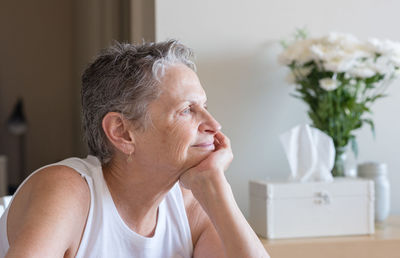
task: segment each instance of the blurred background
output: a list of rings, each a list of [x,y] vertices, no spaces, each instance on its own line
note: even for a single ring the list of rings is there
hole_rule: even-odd
[[[289,95],[295,89],[284,80],[288,71],[277,63],[277,56],[282,50],[280,40],[289,38],[297,28],[306,27],[311,36],[320,36],[332,32],[348,32],[362,39],[373,37],[400,41],[400,31],[397,27],[397,11],[400,7],[400,2],[393,0],[339,0],[335,1],[307,0],[300,1],[290,0],[249,0],[245,1],[233,0],[116,0],[53,0],[19,1],[1,0],[0,20],[0,153],[8,158],[7,174],[9,185],[18,185],[22,173],[24,178],[41,166],[72,156],[85,157],[86,149],[82,140],[80,120],[80,76],[87,63],[95,56],[98,51],[116,40],[129,42],[154,41],[176,38],[195,50],[199,77],[209,98],[209,109],[221,123],[224,131],[231,139],[235,158],[227,174],[241,210],[248,216],[248,181],[252,179],[286,179],[289,175],[289,166],[279,139],[280,134],[298,124],[308,122],[306,105]],[[373,107],[376,135],[375,140],[367,126],[357,132],[359,155],[357,162],[374,161],[387,163],[391,188],[391,214],[400,214],[400,163],[398,147],[400,143],[400,81],[395,81],[389,88],[387,97],[378,101]],[[27,128],[22,137],[11,132],[8,124],[18,99],[22,99],[24,116]]]
[[[95,57],[99,50],[109,45],[115,40],[129,42],[145,39],[154,41],[154,1],[104,0],[65,0],[13,1],[1,0],[0,17],[0,154],[4,154],[8,160],[7,168],[8,182],[13,189],[24,178],[36,169],[46,164],[59,161],[69,156],[86,156],[87,151],[82,138],[80,119],[80,77],[87,64]],[[14,133],[10,129],[9,122],[18,99],[23,100],[23,111],[27,127],[23,137]]]

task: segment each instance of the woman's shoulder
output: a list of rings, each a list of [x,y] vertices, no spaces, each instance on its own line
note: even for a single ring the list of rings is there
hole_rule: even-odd
[[[21,232],[25,234],[24,239],[37,239],[44,245],[50,244],[51,240],[42,237],[52,235],[59,237],[64,244],[69,247],[74,244],[76,238],[82,234],[84,225],[88,215],[90,206],[90,190],[84,178],[72,168],[61,165],[54,165],[36,171],[20,188],[15,195],[8,211],[7,228],[10,246],[21,241]],[[60,235],[56,234],[60,231]]]
[[[54,201],[53,205],[57,206],[57,202],[63,205],[62,203],[67,203],[82,207],[90,205],[90,189],[88,183],[82,175],[73,168],[63,165],[54,165],[52,166],[45,167],[35,172],[21,187],[14,199],[17,199],[18,195],[22,197],[29,197],[29,200],[32,200],[32,196],[41,200]],[[51,200],[48,196],[52,196]]]
[[[58,192],[63,191],[77,191],[78,194],[86,194],[90,193],[88,185],[81,173],[75,169],[69,166],[61,164],[57,164],[51,166],[45,167],[35,172],[25,184],[27,188],[30,188],[38,190],[42,189],[44,187],[49,190]]]
[[[51,206],[49,208],[58,206],[57,204],[63,205],[66,203],[72,203],[76,206],[85,206],[90,204],[90,189],[84,177],[74,169],[70,167],[62,165],[53,165],[41,169],[32,174],[21,186],[16,193],[13,199],[13,203],[16,202],[24,203],[26,208],[33,202],[37,203],[46,202],[50,202]]]

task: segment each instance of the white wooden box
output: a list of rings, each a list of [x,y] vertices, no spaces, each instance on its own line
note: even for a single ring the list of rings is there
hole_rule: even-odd
[[[280,182],[250,181],[249,185],[250,197],[250,223],[257,234],[269,239],[328,236],[374,234],[374,188],[373,181],[364,179],[352,178],[339,178],[331,182]]]

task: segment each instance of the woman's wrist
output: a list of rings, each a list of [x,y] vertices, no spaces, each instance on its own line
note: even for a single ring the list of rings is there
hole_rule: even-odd
[[[208,214],[216,209],[220,209],[222,205],[225,206],[230,202],[234,201],[233,196],[232,190],[230,185],[223,174],[219,174],[221,175],[215,177],[211,179],[203,179],[203,182],[199,182],[193,186],[191,190],[194,196],[209,216],[212,214]]]

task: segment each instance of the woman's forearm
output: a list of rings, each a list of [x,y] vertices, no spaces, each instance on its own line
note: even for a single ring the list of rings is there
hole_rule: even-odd
[[[208,215],[220,237],[228,257],[269,257],[265,249],[239,209],[234,198],[231,188],[224,178],[219,184],[208,184],[200,189],[192,191],[195,197]]]

